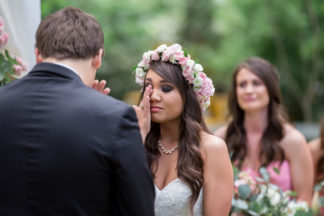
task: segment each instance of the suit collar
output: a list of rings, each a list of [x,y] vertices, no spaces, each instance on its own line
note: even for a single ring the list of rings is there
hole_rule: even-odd
[[[34,75],[32,74],[39,73],[50,73],[58,76],[65,77],[71,79],[77,80],[83,83],[81,79],[78,74],[66,67],[62,66],[58,64],[44,62],[36,64],[30,72],[29,74]]]

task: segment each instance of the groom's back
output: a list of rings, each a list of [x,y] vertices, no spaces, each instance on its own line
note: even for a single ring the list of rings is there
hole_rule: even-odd
[[[38,63],[28,75],[7,85],[0,89],[0,215],[70,215],[132,215],[153,216],[154,188],[149,167],[147,163],[135,113],[131,107],[108,96],[103,95],[86,86],[91,84],[100,65],[103,52],[103,34],[99,23],[90,15],[76,8],[68,7],[44,18],[37,29],[35,54]]]
[[[0,135],[1,139],[0,150],[0,191],[1,197],[0,204],[2,213],[10,215],[47,215],[49,211],[53,215],[62,215],[65,211],[66,215],[109,215],[113,199],[110,195],[114,194],[112,186],[114,182],[113,176],[115,161],[115,152],[123,113],[127,111],[127,106],[109,97],[101,95],[80,83],[59,77],[48,77],[32,72],[30,75],[7,86],[0,90]]]

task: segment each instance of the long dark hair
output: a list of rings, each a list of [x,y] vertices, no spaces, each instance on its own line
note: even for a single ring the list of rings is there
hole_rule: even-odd
[[[252,57],[241,63],[235,70],[232,78],[232,82],[228,100],[229,114],[232,118],[227,130],[225,140],[232,155],[231,161],[237,163],[240,168],[247,153],[247,149],[246,140],[247,142],[246,132],[244,126],[244,110],[241,109],[238,103],[236,92],[236,78],[239,71],[244,68],[250,71],[260,78],[265,85],[269,94],[268,117],[268,124],[263,134],[261,141],[261,151],[259,157],[262,166],[267,166],[271,162],[275,160],[283,161],[285,157],[283,149],[279,145],[279,141],[284,137],[284,132],[283,123],[286,121],[285,116],[281,107],[281,94],[279,86],[279,77],[277,71],[270,63],[263,59],[256,57]]]
[[[180,126],[179,147],[179,151],[177,165],[177,176],[190,187],[192,194],[190,198],[190,204],[191,214],[193,211],[193,207],[199,196],[200,191],[203,185],[203,160],[200,151],[200,132],[203,131],[210,133],[208,130],[203,118],[199,103],[192,86],[187,82],[183,76],[181,67],[168,62],[158,61],[154,61],[150,63],[150,68],[160,76],[174,85],[179,91],[184,102],[184,106]],[[158,147],[158,141],[160,138],[160,123],[151,122],[151,129],[146,138],[145,145],[148,162],[151,168],[153,177],[155,173],[157,168],[157,161],[160,156],[160,154]],[[153,169],[153,164],[156,168],[154,171]],[[142,90],[141,99],[143,96],[143,92]]]
[[[316,177],[316,181],[319,181],[317,182],[324,180],[324,119],[321,126],[320,139],[320,155],[319,159],[317,163],[317,170]]]

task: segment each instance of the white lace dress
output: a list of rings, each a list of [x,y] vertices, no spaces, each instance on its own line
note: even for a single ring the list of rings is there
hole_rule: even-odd
[[[155,216],[190,216],[189,199],[191,195],[191,191],[189,187],[184,182],[177,178],[171,182],[160,191],[155,185],[156,196],[155,201]],[[202,216],[202,202],[203,190],[201,190],[198,198],[194,206],[194,216]]]

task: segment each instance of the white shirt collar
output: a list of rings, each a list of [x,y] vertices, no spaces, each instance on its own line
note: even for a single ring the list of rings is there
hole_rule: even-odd
[[[53,62],[53,63],[61,66],[69,69],[75,73],[79,76],[79,75],[76,71],[76,70],[69,66],[65,64],[61,63]]]

